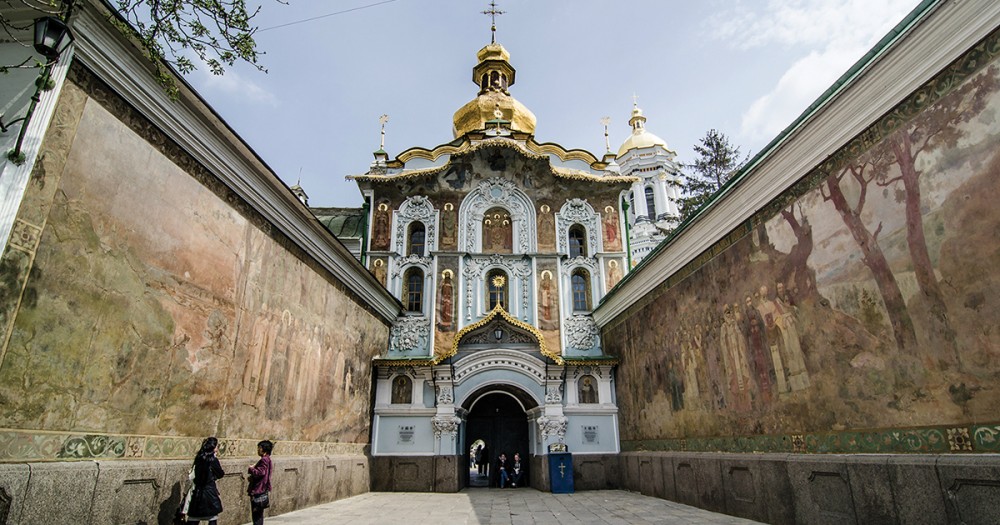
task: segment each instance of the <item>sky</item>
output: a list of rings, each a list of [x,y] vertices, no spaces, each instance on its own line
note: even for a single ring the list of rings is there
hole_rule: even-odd
[[[497,0],[497,39],[510,53],[517,80],[509,92],[537,116],[535,140],[588,150],[600,157],[606,149],[602,117],[610,117],[610,147],[615,152],[631,132],[628,123],[634,96],[647,118],[646,129],[665,140],[682,164],[695,161],[694,147],[710,128],[720,130],[745,154],[756,154],[918,4],[919,0],[625,0]],[[478,94],[471,78],[477,51],[491,41],[488,0],[286,0],[259,0],[262,9],[254,21],[260,28],[255,37],[266,74],[240,63],[218,77],[202,67],[186,79],[287,185],[301,184],[312,207],[359,207],[363,201],[355,183],[345,176],[366,173],[380,142],[380,115],[387,114],[385,149],[392,158],[412,146],[431,147],[452,141],[452,114]]]

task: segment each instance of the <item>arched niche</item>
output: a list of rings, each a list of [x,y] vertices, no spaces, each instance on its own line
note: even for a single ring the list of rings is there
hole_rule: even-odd
[[[459,234],[459,249],[471,253],[485,253],[483,242],[483,229],[486,212],[497,208],[505,210],[509,215],[511,230],[511,252],[515,254],[531,253],[537,250],[535,209],[529,198],[510,181],[499,177],[483,180],[462,202],[459,211],[459,224],[462,225]]]

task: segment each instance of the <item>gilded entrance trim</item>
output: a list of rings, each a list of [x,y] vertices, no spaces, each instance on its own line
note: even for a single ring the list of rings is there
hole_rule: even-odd
[[[543,335],[533,326],[523,322],[512,316],[498,303],[489,313],[480,320],[461,329],[454,338],[452,346],[449,352],[436,356],[433,364],[437,364],[444,360],[457,354],[460,342],[464,336],[473,331],[486,325],[499,316],[512,325],[528,332],[537,340],[541,354],[553,360],[558,364],[562,365],[564,362],[563,358],[558,354],[549,350],[545,342]]]

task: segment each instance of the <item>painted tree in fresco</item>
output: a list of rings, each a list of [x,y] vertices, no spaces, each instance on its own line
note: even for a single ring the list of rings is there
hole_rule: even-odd
[[[949,320],[943,293],[936,277],[924,234],[920,180],[923,172],[917,168],[917,160],[922,154],[942,148],[954,148],[965,133],[958,125],[968,122],[982,112],[991,94],[999,88],[996,67],[992,67],[942,98],[931,107],[921,111],[918,104],[914,104],[916,113],[911,120],[876,147],[878,155],[887,161],[874,166],[876,183],[881,187],[903,186],[902,197],[905,209],[907,234],[906,238],[914,269],[917,284],[931,316],[930,330],[936,346],[943,345],[951,355],[955,353],[954,331]]]
[[[875,181],[877,171],[874,167],[886,161],[876,151],[855,162],[849,163],[836,174],[831,174],[820,188],[824,200],[832,203],[862,251],[862,261],[872,273],[885,305],[899,350],[911,350],[916,348],[916,338],[913,323],[897,281],[881,248],[878,243],[878,237],[883,227],[881,220],[873,231],[869,231],[862,218],[868,195],[869,186]],[[854,203],[850,202],[844,191],[844,185],[856,184],[858,194]]]
[[[806,215],[799,208],[797,217],[795,211],[795,204],[781,210],[781,214],[791,229],[796,239],[796,243],[788,253],[785,264],[779,276],[779,281],[788,281],[790,276],[795,292],[795,297],[799,299],[817,293],[815,281],[812,277],[812,272],[807,263],[814,246],[813,241],[813,231]]]

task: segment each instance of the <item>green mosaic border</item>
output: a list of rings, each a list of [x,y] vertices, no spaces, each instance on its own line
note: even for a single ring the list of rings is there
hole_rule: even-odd
[[[0,463],[46,461],[117,460],[160,460],[192,458],[200,447],[203,437],[150,436],[114,434],[69,433],[0,429]],[[367,452],[368,444],[275,440],[277,452],[284,456],[311,456],[362,455]],[[223,458],[256,457],[256,445],[260,439],[230,438],[219,438],[219,456]]]
[[[622,440],[621,445],[622,452],[651,451],[718,452],[743,453],[801,453],[824,454],[857,453],[1000,453],[1000,424],[988,424],[953,427],[933,427],[824,433],[691,438],[656,440]]]
[[[741,239],[752,232],[755,227],[764,223],[801,197],[820,186],[830,174],[835,173],[907,124],[925,109],[934,104],[970,78],[991,65],[1000,55],[1000,30],[996,30],[956,60],[825,160],[714,244],[668,277],[604,326],[605,331],[615,328],[637,313]],[[661,244],[653,253],[661,251],[666,247]],[[738,185],[743,181],[733,181]],[[673,237],[664,242],[670,243]]]

